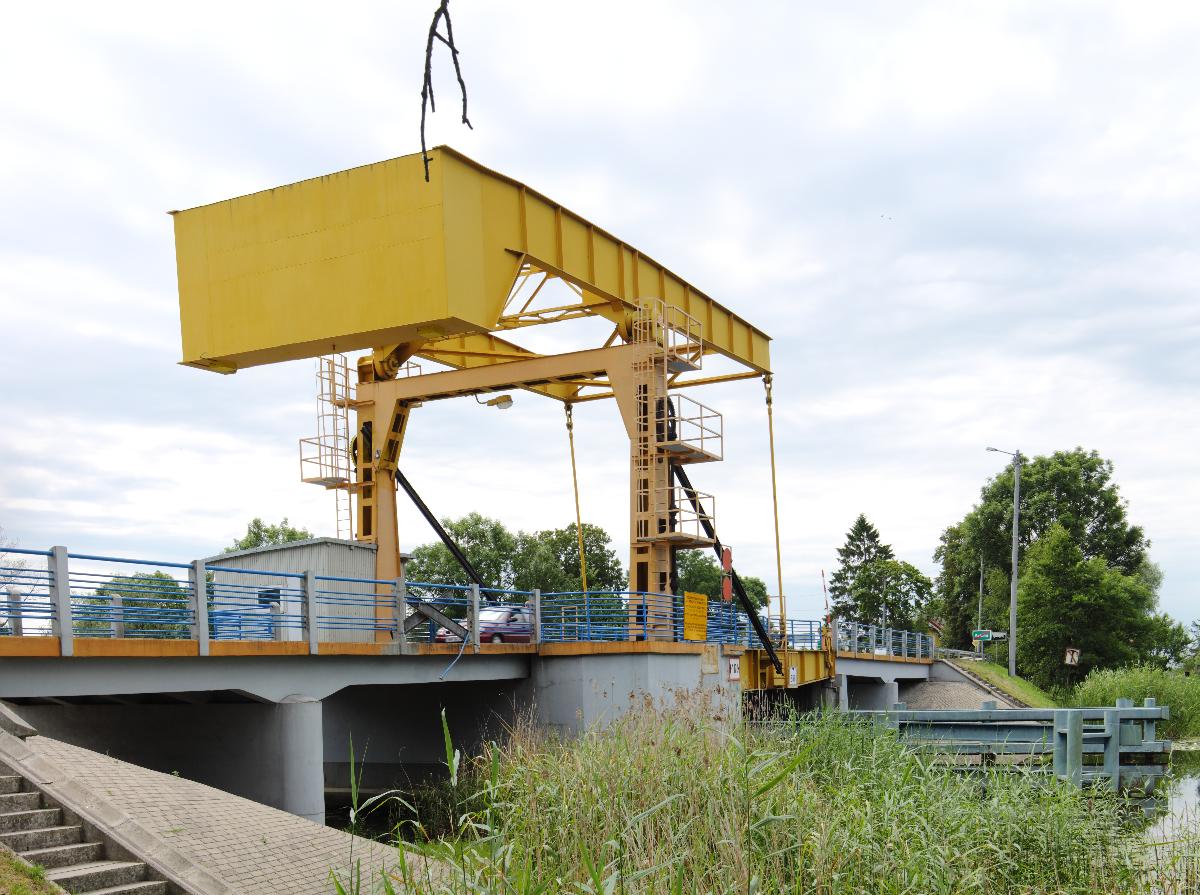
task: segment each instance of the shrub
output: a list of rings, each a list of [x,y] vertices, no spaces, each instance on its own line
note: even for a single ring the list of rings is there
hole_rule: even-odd
[[[1160,705],[1170,706],[1170,719],[1162,725],[1161,732],[1171,738],[1200,737],[1200,678],[1145,665],[1139,665],[1120,669],[1094,670],[1069,693],[1069,702],[1077,706],[1113,706],[1118,698],[1127,697],[1139,704],[1147,697],[1154,697]]]

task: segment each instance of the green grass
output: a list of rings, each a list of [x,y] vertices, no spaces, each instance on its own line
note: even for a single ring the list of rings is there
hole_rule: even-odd
[[[984,660],[982,661],[952,659],[953,663],[976,674],[983,679],[1029,706],[1033,708],[1054,708],[1058,705],[1051,695],[1024,678],[1010,676],[1006,668],[998,664]]]
[[[523,725],[472,761],[446,750],[453,771],[444,796],[458,822],[448,834],[428,837],[418,821],[404,829],[394,891],[448,895],[473,892],[649,895],[653,893],[809,893],[813,895],[1069,895],[1073,893],[1149,893],[1144,846],[1117,798],[1032,778],[1018,770],[991,770],[985,778],[958,774],[900,746],[890,732],[838,715],[809,716],[760,725],[708,717],[705,706],[691,704],[663,713],[648,707],[567,743]],[[1161,892],[1175,892],[1170,880],[1157,879]]]
[[[53,885],[46,881],[44,869],[35,865],[27,865],[20,861],[0,845],[0,893],[7,895],[54,895],[58,890]]]
[[[1093,671],[1070,692],[1070,704],[1081,706],[1095,706],[1114,705],[1117,699],[1122,697],[1131,698],[1137,706],[1147,697],[1154,697],[1160,705],[1169,706],[1171,718],[1160,727],[1160,732],[1173,739],[1200,737],[1200,678],[1148,666],[1136,666],[1123,669]]]

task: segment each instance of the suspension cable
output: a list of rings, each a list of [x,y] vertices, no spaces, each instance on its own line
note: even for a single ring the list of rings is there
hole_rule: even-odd
[[[573,432],[573,405],[569,402],[565,402],[564,405],[569,444],[577,525],[577,536],[582,590],[587,593],[588,587],[586,563],[580,505]]]
[[[786,602],[782,577],[781,548],[777,487],[776,464],[774,441],[773,408],[773,375],[767,372],[763,377],[769,430],[769,437],[772,491],[779,605],[780,631],[785,648],[787,644]]]

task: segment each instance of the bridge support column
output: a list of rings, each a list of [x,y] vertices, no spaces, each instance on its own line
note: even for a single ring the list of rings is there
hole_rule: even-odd
[[[837,674],[837,683],[838,705],[839,711],[846,712],[850,710],[849,693],[849,683],[848,676],[844,674]]]
[[[280,782],[280,809],[318,823],[325,824],[322,710],[321,701],[306,695],[290,695],[277,704],[277,718]]]
[[[884,695],[885,707],[889,709],[896,703],[900,702],[899,695],[899,685],[897,681],[894,680],[890,681],[884,681],[883,685],[884,689]]]

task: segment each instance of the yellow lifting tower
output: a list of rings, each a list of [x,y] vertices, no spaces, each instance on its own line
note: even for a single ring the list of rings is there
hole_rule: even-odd
[[[769,336],[642,252],[516,180],[488,169],[447,147],[432,149],[431,180],[426,184],[419,153],[174,213],[184,364],[221,373],[299,358],[320,358],[321,433],[302,443],[302,478],[353,497],[353,520],[345,513],[346,532],[377,545],[376,578],[393,579],[400,573],[396,507],[398,465],[409,415],[424,402],[519,388],[569,404],[614,398],[630,441],[630,591],[671,593],[675,550],[716,543],[714,498],[691,487],[683,466],[722,459],[724,431],[721,415],[680,391],[705,384],[770,375]],[[586,317],[607,321],[607,338],[592,348],[556,354],[535,353],[512,340],[516,330]],[[719,355],[733,362],[734,372],[704,376],[703,359]],[[366,350],[352,371],[334,356]],[[422,372],[413,359],[429,361],[448,369]],[[567,289],[544,289],[551,280]]]

